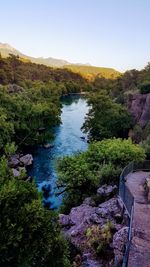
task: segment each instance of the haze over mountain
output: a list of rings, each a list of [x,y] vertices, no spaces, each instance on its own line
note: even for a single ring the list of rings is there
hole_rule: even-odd
[[[90,78],[94,76],[99,75],[103,76],[106,78],[114,78],[121,74],[120,73],[120,72],[112,68],[97,67],[93,66],[88,63],[85,64],[79,63],[74,64],[62,59],[58,59],[50,57],[46,58],[40,57],[36,58],[34,57],[28,56],[22,53],[18,50],[10,45],[6,43],[0,43],[0,53],[2,57],[8,57],[10,53],[11,54],[18,56],[23,59],[25,59],[37,64],[42,64],[51,67],[64,67],[70,69],[74,72],[79,73],[86,77]]]

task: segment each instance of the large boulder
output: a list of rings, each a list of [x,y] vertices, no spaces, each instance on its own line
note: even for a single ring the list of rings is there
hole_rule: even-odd
[[[26,166],[32,165],[33,161],[33,158],[31,154],[29,154],[22,156],[20,159],[21,165],[22,163],[25,167]]]

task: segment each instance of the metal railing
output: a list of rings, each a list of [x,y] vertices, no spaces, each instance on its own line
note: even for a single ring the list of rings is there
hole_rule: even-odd
[[[119,195],[128,214],[129,218],[129,225],[128,240],[125,251],[123,259],[122,267],[126,267],[128,263],[128,260],[131,242],[132,236],[132,222],[134,211],[134,198],[128,187],[126,185],[126,179],[127,175],[133,172],[140,171],[150,171],[150,160],[147,160],[143,162],[132,162],[127,165],[123,170],[120,176],[119,189]]]
[[[126,179],[127,175],[133,172],[138,171],[150,171],[150,160],[147,160],[143,162],[132,162],[127,165],[123,170],[120,176],[119,189],[119,195],[128,213],[129,217],[131,217],[131,212],[134,201],[134,198],[129,189],[126,185]]]

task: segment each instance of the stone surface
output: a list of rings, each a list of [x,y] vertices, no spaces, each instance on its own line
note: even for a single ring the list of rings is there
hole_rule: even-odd
[[[130,111],[134,118],[137,123],[143,128],[147,125],[150,120],[150,93],[148,94],[143,94],[137,93],[135,94],[131,94],[129,98],[128,99],[127,104],[129,112]]]
[[[20,172],[16,169],[12,168],[12,172],[14,177],[19,177],[20,176]]]
[[[112,186],[113,185],[105,185],[107,184],[104,185],[97,189],[97,194],[102,197],[107,197],[115,195],[117,191],[117,186],[116,185]]]
[[[83,261],[84,265],[82,266],[90,266],[94,267],[103,266],[112,266],[110,265],[105,265],[103,261],[102,265],[100,259],[99,261],[95,260],[94,256],[92,254],[89,258],[89,251],[87,251],[87,246],[85,246],[86,238],[86,232],[87,228],[91,227],[94,225],[98,225],[99,227],[103,227],[105,223],[109,220],[113,223],[116,229],[117,232],[122,226],[117,223],[115,217],[121,212],[120,208],[118,204],[117,197],[114,197],[96,207],[90,205],[89,199],[84,201],[80,206],[71,209],[71,210],[69,215],[60,214],[59,219],[60,224],[62,227],[63,232],[65,237],[71,242],[71,244],[81,251],[84,259]],[[88,204],[84,203],[89,203],[89,206]]]
[[[20,158],[20,162],[25,166],[27,166],[32,165],[33,159],[32,155],[30,154],[26,154],[28,155],[25,155]]]
[[[13,155],[10,157],[10,159],[8,163],[11,168],[13,168],[17,167],[20,163],[19,159],[19,155],[17,154]]]
[[[128,227],[124,227],[119,230],[119,231],[114,234],[113,239],[113,245],[115,257],[115,260],[117,264],[117,266],[121,266],[121,264],[122,262],[125,249],[125,245],[127,244],[128,238],[128,232],[129,228]]]
[[[84,204],[91,206],[95,206],[96,205],[94,200],[90,197],[89,197],[85,198],[85,200],[83,201],[83,205]]]

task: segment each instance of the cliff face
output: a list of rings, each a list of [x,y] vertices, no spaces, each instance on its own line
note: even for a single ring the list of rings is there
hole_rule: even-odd
[[[135,93],[137,94],[130,95],[127,101],[127,106],[129,111],[133,116],[136,122],[137,123],[143,128],[149,123],[150,119],[150,92],[149,94],[145,94]]]

